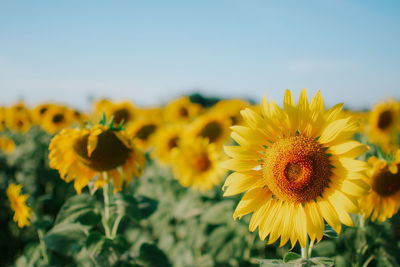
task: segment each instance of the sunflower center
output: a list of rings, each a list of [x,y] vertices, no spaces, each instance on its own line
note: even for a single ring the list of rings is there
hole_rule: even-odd
[[[187,109],[185,107],[181,107],[179,110],[179,114],[180,116],[185,118],[188,117],[189,113]]]
[[[53,123],[59,123],[63,121],[64,119],[64,115],[60,113],[59,113],[55,115],[54,115],[52,119]]]
[[[207,123],[204,127],[200,132],[199,135],[203,137],[208,138],[210,142],[215,142],[220,137],[222,130],[222,129],[219,123],[215,121],[214,121]]]
[[[379,195],[383,197],[388,197],[396,193],[400,188],[400,173],[394,174],[392,174],[389,170],[385,170],[376,174],[372,177],[372,189]]]
[[[199,172],[204,172],[208,170],[211,166],[211,162],[207,154],[205,153],[203,153],[198,155],[193,158],[193,165],[196,171],[197,170]]]
[[[118,138],[111,130],[107,130],[98,135],[98,139],[96,147],[89,158],[87,149],[88,139],[89,135],[82,136],[76,140],[73,146],[74,150],[78,155],[81,162],[94,170],[99,171],[107,171],[118,167],[124,164],[130,155],[131,150],[120,140]]]
[[[389,110],[385,110],[379,115],[378,122],[378,128],[382,130],[384,130],[388,128],[392,123],[393,119],[392,114]]]
[[[179,139],[178,137],[171,137],[173,138],[169,139],[167,146],[168,146],[168,150],[170,150],[178,145],[177,144],[177,143]]]
[[[142,140],[146,141],[152,133],[156,130],[157,126],[154,124],[149,124],[141,127],[137,132],[135,136],[141,140]]]
[[[41,109],[40,107],[39,113],[43,115],[48,109],[47,107],[42,107]]]
[[[314,199],[323,193],[324,189],[329,183],[331,174],[329,157],[322,146],[316,141],[310,138],[302,136],[296,136],[279,140],[267,149],[262,165],[263,175],[263,179],[265,183],[275,196],[279,198],[290,202],[303,203]]]
[[[131,118],[131,116],[128,110],[124,108],[116,110],[112,114],[114,118],[114,122],[117,124],[119,124],[123,121],[124,123],[128,122]]]

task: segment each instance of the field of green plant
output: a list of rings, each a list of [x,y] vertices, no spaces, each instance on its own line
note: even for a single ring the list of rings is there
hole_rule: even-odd
[[[296,103],[292,103],[290,93],[285,94],[284,104],[279,100],[252,104],[244,100],[227,100],[205,99],[199,96],[183,97],[159,107],[139,107],[130,102],[96,101],[89,113],[51,102],[29,108],[22,103],[0,109],[0,183],[1,196],[0,266],[175,266],[180,267],[197,266],[400,266],[400,218],[397,213],[400,196],[400,154],[398,148],[400,121],[399,103],[394,100],[385,100],[363,112],[343,109],[339,106],[325,107],[318,93],[312,100],[304,99],[304,90]]]

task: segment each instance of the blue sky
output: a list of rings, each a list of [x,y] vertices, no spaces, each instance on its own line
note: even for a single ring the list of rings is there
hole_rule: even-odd
[[[88,96],[100,97],[107,96],[113,99],[128,98],[140,105],[149,105],[162,103],[179,95],[196,91],[211,95],[226,97],[249,97],[259,101],[264,94],[271,97],[278,103],[282,103],[284,88],[292,89],[297,96],[302,88],[307,88],[311,96],[320,88],[328,106],[342,101],[350,107],[361,108],[389,96],[400,97],[400,1],[285,0],[279,1],[232,0],[170,1],[77,1],[10,1],[0,0],[0,104],[8,104],[20,99],[32,104],[48,100],[63,102],[82,108],[88,108]]]

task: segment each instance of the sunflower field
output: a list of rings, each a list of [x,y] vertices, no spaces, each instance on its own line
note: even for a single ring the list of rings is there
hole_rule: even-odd
[[[233,266],[400,266],[400,218],[398,214],[400,195],[400,102],[394,99],[386,99],[365,110],[349,110],[342,104],[326,107],[320,91],[309,100],[304,88],[297,99],[286,89],[283,101],[275,102],[264,97],[260,103],[239,99],[223,99],[205,98],[198,94],[180,97],[158,107],[141,107],[129,101],[96,100],[88,110],[77,110],[68,106],[50,102],[31,107],[22,102],[0,108],[0,155],[1,225],[0,266],[171,266],[184,267]]]

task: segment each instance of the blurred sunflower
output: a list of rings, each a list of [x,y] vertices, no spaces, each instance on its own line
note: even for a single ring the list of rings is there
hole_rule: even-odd
[[[215,113],[210,111],[198,117],[189,125],[188,129],[185,133],[185,138],[192,139],[199,137],[209,139],[210,143],[214,143],[218,145],[222,145],[229,140],[229,132],[230,134],[229,126],[231,126],[231,118],[227,117],[220,113]]]
[[[231,123],[232,125],[237,124],[242,124],[242,118],[240,115],[240,111],[248,107],[250,107],[250,103],[247,101],[240,99],[230,99],[226,100],[222,100],[217,103],[212,107],[210,112],[215,113],[223,114],[225,116],[230,118],[231,119]]]
[[[12,210],[15,212],[13,219],[18,225],[18,227],[22,228],[25,226],[29,226],[30,224],[29,220],[31,216],[30,213],[31,208],[25,204],[29,196],[30,195],[26,194],[20,195],[21,191],[22,185],[10,184],[7,189],[6,192],[8,198],[10,202]]]
[[[0,150],[2,150],[6,153],[9,154],[13,152],[15,148],[15,144],[13,140],[7,137],[0,137]]]
[[[105,99],[103,99],[95,103],[95,112],[100,118],[104,114],[109,118],[113,117],[114,125],[127,124],[137,119],[138,108],[133,105],[130,101],[115,102]]]
[[[27,132],[31,127],[31,123],[32,123],[29,110],[28,109],[23,102],[21,102],[6,109],[5,119],[6,125],[9,129],[20,132]]]
[[[383,101],[375,105],[370,113],[369,120],[369,130],[368,132],[370,141],[380,145],[382,149],[386,152],[393,152],[397,147],[397,132],[399,128],[400,116],[400,105],[396,100],[390,99],[384,103]]]
[[[35,124],[40,125],[42,122],[45,115],[51,107],[55,106],[55,104],[49,103],[43,103],[34,107],[31,111],[32,122]]]
[[[168,103],[166,107],[165,106],[164,118],[165,116],[165,121],[169,122],[186,123],[191,121],[199,114],[202,109],[201,105],[194,103],[192,103],[188,97],[183,96]]]
[[[305,88],[301,93],[297,106],[290,91],[286,90],[282,109],[273,101],[262,100],[260,113],[250,109],[245,109],[241,113],[247,126],[232,126],[232,138],[240,145],[224,147],[226,154],[232,158],[222,164],[234,172],[226,180],[224,186],[224,196],[229,196],[245,192],[234,213],[234,219],[253,212],[249,227],[250,231],[254,231],[258,226],[259,236],[263,240],[269,235],[268,244],[274,243],[280,236],[280,246],[285,245],[290,240],[293,247],[298,240],[301,246],[305,248],[308,234],[312,243],[321,241],[324,230],[324,220],[339,234],[341,230],[341,223],[351,226],[353,222],[348,213],[355,213],[359,210],[357,200],[360,196],[367,194],[368,186],[363,180],[366,163],[353,159],[368,150],[366,146],[349,139],[358,128],[357,121],[350,122],[350,118],[340,118],[342,104],[338,104],[326,111],[319,91],[309,105]]]
[[[167,164],[171,163],[172,157],[172,153],[173,149],[177,147],[178,143],[181,139],[182,134],[185,128],[183,124],[167,124],[162,127],[154,136],[153,141],[155,149],[153,153],[154,157],[162,163]]]
[[[198,189],[202,191],[206,191],[211,189],[215,186],[220,184],[222,179],[226,172],[226,171],[218,166],[224,158],[222,151],[214,144],[210,144],[208,140],[203,138],[197,138],[194,140],[182,139],[177,149],[173,151],[172,169],[175,177],[184,187],[190,186],[194,189]]]
[[[126,129],[127,132],[130,137],[134,138],[134,143],[140,148],[144,150],[146,150],[152,147],[152,138],[153,136],[158,130],[161,125],[160,120],[156,117],[157,118],[153,118],[143,119],[137,120],[128,125]]]
[[[74,121],[73,112],[72,110],[64,106],[52,105],[46,112],[43,116],[41,124],[41,127],[47,132],[51,134],[54,134],[67,127],[70,126],[73,121]]]
[[[0,131],[3,131],[6,125],[6,108],[4,107],[0,107]]]
[[[365,180],[370,184],[371,188],[369,194],[361,198],[359,202],[361,213],[367,217],[371,216],[371,220],[373,221],[377,220],[381,222],[393,216],[398,211],[400,198],[400,150],[398,150],[394,160],[389,163],[387,161],[381,160],[375,157],[371,157],[368,162],[369,166],[367,172],[369,179]]]
[[[74,180],[74,186],[77,192],[81,193],[82,188],[89,184],[93,178],[95,188],[102,187],[105,182],[113,181],[115,192],[121,190],[124,182],[129,183],[133,175],[139,176],[143,169],[145,161],[143,153],[134,146],[125,131],[113,128],[113,126],[95,125],[88,129],[64,129],[52,139],[49,147],[50,151],[49,157],[50,161],[50,167],[59,171],[61,178],[68,182]]]

